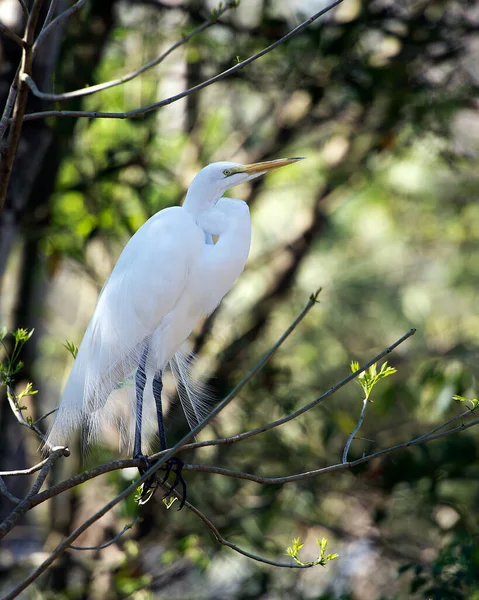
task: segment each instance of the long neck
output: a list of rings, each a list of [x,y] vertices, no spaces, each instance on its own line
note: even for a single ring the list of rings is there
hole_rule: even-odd
[[[216,192],[216,193],[210,189],[206,190],[204,185],[195,178],[191,184],[188,190],[182,207],[193,216],[198,223],[198,218],[203,212],[208,211],[213,208],[222,195],[220,191]]]
[[[226,286],[231,286],[243,270],[249,253],[251,238],[251,223],[248,206],[243,201],[221,198],[213,208],[203,213],[198,223],[207,234],[218,236],[218,241],[212,249],[211,259],[215,262],[215,267],[218,271],[218,281],[222,278]]]

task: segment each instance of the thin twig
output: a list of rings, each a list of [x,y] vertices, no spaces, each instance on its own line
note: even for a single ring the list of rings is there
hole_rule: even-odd
[[[311,296],[307,304],[298,317],[276,343],[251,372],[222,402],[217,405],[205,419],[189,432],[136,480],[85,521],[60,543],[45,561],[9,593],[2,600],[10,600],[16,597],[43,573],[80,535],[109,511],[122,500],[137,490],[138,486],[149,479],[171,458],[175,455],[182,446],[202,430],[215,416],[229,404],[246,383],[266,364],[273,354],[292,332],[317,301],[317,294]],[[9,526],[10,515],[4,524],[0,525],[0,533]],[[17,508],[21,508],[22,502]]]
[[[57,1],[59,0],[51,0],[49,8],[43,24],[41,32],[42,31],[48,26],[52,19],[54,15],[56,9]]]
[[[61,22],[80,10],[83,6],[87,0],[77,0],[77,2],[59,15],[50,23],[43,29],[35,42],[33,46],[33,56],[35,56],[41,44]]]
[[[347,458],[350,446],[361,426],[364,420],[367,407],[369,403],[368,399],[364,397],[363,405],[358,422],[355,428],[348,438],[347,442],[344,449],[342,457],[342,462],[345,463],[347,462]]]
[[[29,475],[41,469],[48,461],[48,456],[47,458],[30,468],[22,470],[6,471],[0,472],[0,477],[8,476],[12,476]],[[69,452],[63,455],[68,457]]]
[[[296,411],[288,415],[270,423],[246,432],[229,437],[188,444],[182,447],[181,451],[211,446],[232,444],[282,425],[298,417],[320,403],[343,387],[385,356],[390,353],[410,337],[415,334],[416,329],[411,329],[404,335],[391,345],[362,366],[355,372],[351,373],[340,382],[329,389],[314,400]],[[161,456],[161,453],[152,456],[151,459]]]
[[[26,19],[28,20],[29,16],[29,11],[26,5],[25,0],[19,0],[20,5],[21,3],[22,10]]]
[[[475,410],[470,408],[469,409],[443,423],[435,428],[429,432],[418,437],[413,440],[415,442],[428,437],[447,426],[456,421],[466,416],[471,416],[469,415],[474,414]]]
[[[33,424],[35,425],[39,423],[46,418],[52,414],[58,411],[58,408],[55,408],[43,415],[38,418]]]
[[[12,494],[7,488],[4,482],[2,477],[0,475],[0,494],[4,496],[14,504],[18,504],[22,501],[17,497]]]
[[[339,463],[325,467],[282,477],[264,477],[248,473],[213,466],[184,463],[183,471],[205,472],[235,478],[248,480],[261,484],[275,485],[284,484],[311,478],[324,474],[353,468],[361,464],[402,449],[421,444],[430,442],[470,428],[479,424],[479,418],[469,423],[464,423],[457,427],[434,435],[425,434],[426,436],[398,444],[390,447],[362,457],[346,463]]]
[[[301,565],[293,563],[288,563],[273,561],[247,551],[227,540],[222,536],[216,526],[197,508],[186,500],[185,506],[200,518],[203,523],[210,529],[218,543],[229,548],[242,555],[252,560],[276,567],[295,569],[299,569],[310,568],[316,566],[313,564],[305,564]],[[182,497],[178,494],[177,494],[178,498]]]
[[[124,119],[141,116],[149,112],[171,104],[189,95],[205,88],[231,75],[267,54],[299,33],[323,15],[343,2],[343,0],[336,0],[331,4],[307,19],[287,34],[266,48],[241,62],[209,79],[180,93],[155,103],[131,111],[125,112],[81,111],[55,110],[37,112],[25,115],[24,120],[26,121],[49,117],[105,118]]]
[[[37,478],[29,492],[25,497],[5,519],[0,525],[0,536],[3,537],[1,534],[5,534],[13,528],[19,517],[30,509],[32,498],[37,495],[45,479],[56,461],[59,457],[64,455],[64,448],[58,448],[53,450],[47,460],[43,465]]]
[[[17,397],[13,388],[11,384],[7,384],[7,397],[12,411],[17,420],[21,425],[26,427],[35,432],[40,439],[44,442],[46,439],[42,432],[33,422],[29,423],[25,418],[19,404]]]
[[[185,44],[192,38],[216,23],[216,19],[232,7],[232,4],[228,4],[219,10],[217,14],[211,17],[201,25],[188,34],[184,36],[159,56],[133,71],[118,78],[99,84],[60,94],[55,94],[42,92],[30,76],[25,76],[25,80],[33,94],[43,100],[56,101],[62,101],[74,98],[90,95],[114,87],[132,80],[148,70],[164,61],[173,51]]]
[[[113,538],[109,541],[100,545],[94,546],[83,546],[71,545],[70,548],[76,550],[102,550],[108,547],[116,542],[123,536],[125,532],[133,528],[136,523],[140,521],[140,517],[136,517],[133,522],[126,525],[125,526],[120,533],[119,533]]]
[[[0,32],[4,34],[7,37],[13,40],[14,41],[22,48],[24,47],[24,40],[19,36],[12,31],[6,26],[4,24],[0,23]]]

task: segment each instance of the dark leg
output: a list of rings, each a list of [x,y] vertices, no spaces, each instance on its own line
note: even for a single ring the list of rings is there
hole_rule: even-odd
[[[155,374],[153,381],[153,393],[155,401],[157,414],[158,428],[159,435],[160,441],[160,448],[162,451],[167,449],[166,435],[164,425],[164,420],[162,407],[161,394],[163,386],[162,381],[162,372],[160,371]]]
[[[166,462],[165,467],[166,471],[162,483],[166,483],[172,471],[175,476],[174,483],[170,485],[163,498],[168,498],[179,483],[181,484],[183,497],[178,510],[181,510],[186,500],[186,484],[182,474],[182,469],[184,464],[182,460],[177,457],[173,457]],[[158,427],[160,442],[160,447],[162,451],[167,449],[166,435],[164,425],[164,419],[162,407],[161,394],[163,385],[162,382],[162,371],[156,373],[153,382],[153,393],[155,401],[157,414]]]
[[[144,390],[146,383],[146,363],[148,351],[148,347],[145,346],[136,374],[135,383],[136,381],[136,404],[135,427],[134,452],[133,457],[136,458],[142,457],[141,440],[142,416]]]

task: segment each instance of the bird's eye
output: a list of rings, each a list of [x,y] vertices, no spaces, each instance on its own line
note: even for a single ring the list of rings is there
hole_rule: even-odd
[[[228,169],[225,169],[223,172],[223,173],[226,177],[232,175],[232,171]]]

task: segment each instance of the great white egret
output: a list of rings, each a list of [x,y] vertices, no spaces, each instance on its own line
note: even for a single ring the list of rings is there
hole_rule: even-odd
[[[200,318],[214,310],[244,269],[250,248],[251,224],[248,206],[244,201],[222,197],[228,189],[278,168],[294,163],[301,158],[288,158],[245,165],[229,162],[219,162],[208,165],[195,176],[187,193],[183,206],[163,209],[150,218],[133,236],[125,247],[103,288],[93,315],[82,341],[47,440],[48,447],[67,444],[73,431],[81,425],[84,429],[84,442],[89,443],[98,437],[105,423],[114,422],[119,426],[121,444],[131,447],[133,441],[133,457],[142,457],[142,437],[152,438],[151,423],[157,420],[161,449],[166,448],[161,396],[163,371],[169,362],[172,367],[183,408],[190,426],[196,425],[207,412],[207,405],[189,379],[189,362],[180,349]],[[214,245],[212,235],[218,238]]]

